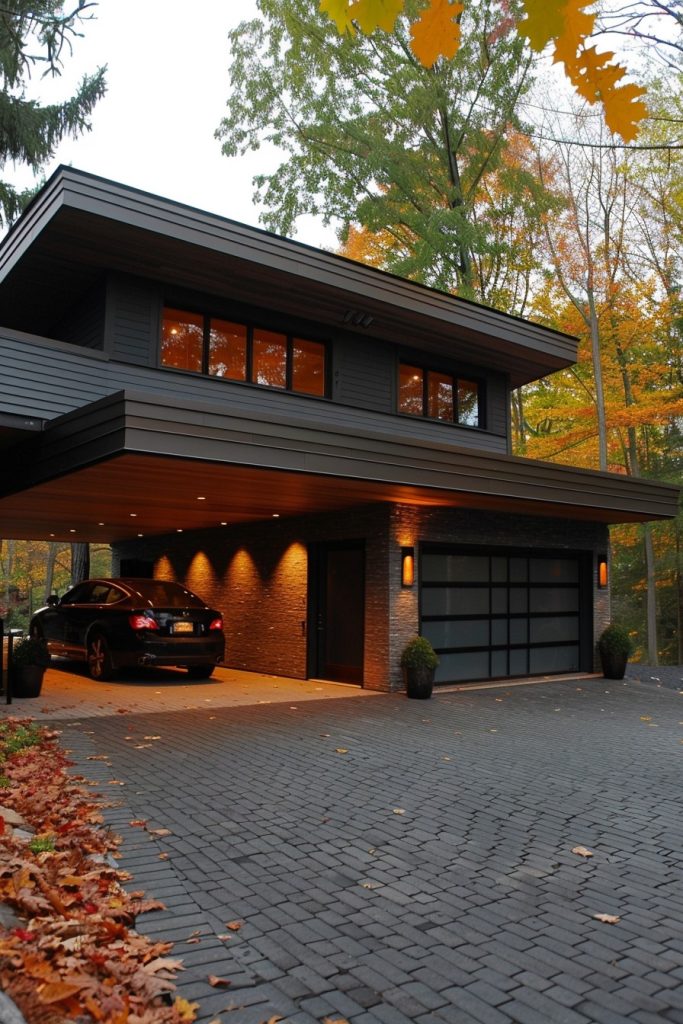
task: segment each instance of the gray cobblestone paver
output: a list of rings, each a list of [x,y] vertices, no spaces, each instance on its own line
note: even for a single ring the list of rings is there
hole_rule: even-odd
[[[121,863],[150,897],[165,898],[168,909],[139,917],[139,930],[174,941],[186,967],[179,980],[181,994],[201,1002],[199,1020],[259,1024],[276,1015],[289,1024],[344,1018],[352,1024],[592,1024],[683,1020],[683,836],[680,781],[683,732],[683,701],[676,691],[643,683],[595,680],[438,694],[428,703],[390,694],[370,700],[341,699],[94,716],[59,725],[80,769],[105,784],[116,778],[122,806],[108,811],[108,820],[124,837]],[[127,823],[148,818],[149,828],[170,828],[171,835],[156,838]],[[224,991],[209,986],[209,973],[232,981]],[[613,926],[593,919],[596,912],[620,916]],[[570,852],[578,844],[594,852],[589,859]],[[110,763],[86,761],[90,753],[107,754]]]

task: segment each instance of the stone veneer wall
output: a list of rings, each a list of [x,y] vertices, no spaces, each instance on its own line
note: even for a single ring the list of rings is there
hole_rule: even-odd
[[[306,679],[307,662],[308,564],[308,544],[323,541],[364,539],[366,546],[366,576],[364,686],[374,689],[388,689],[389,638],[388,633],[389,609],[388,575],[389,506],[374,505],[310,517],[271,519],[252,524],[126,542],[114,546],[114,573],[123,558],[152,560],[156,577],[179,580],[224,614],[227,667]]]
[[[400,579],[401,546],[414,546],[416,550],[416,583],[410,590],[392,586],[390,590],[390,647],[391,689],[403,687],[399,663],[402,647],[417,631],[419,620],[419,569],[418,546],[420,542],[432,542],[510,547],[548,548],[591,551],[595,554],[609,551],[608,527],[597,523],[451,508],[397,505],[391,508],[391,535],[389,576],[392,581]],[[609,591],[597,588],[597,558],[593,557],[593,633],[595,641],[609,621],[610,614]],[[596,671],[600,668],[597,650],[594,644],[594,667]]]

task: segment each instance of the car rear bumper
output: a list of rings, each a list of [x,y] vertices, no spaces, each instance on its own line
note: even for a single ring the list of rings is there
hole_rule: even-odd
[[[117,667],[154,666],[187,666],[212,664],[217,665],[224,661],[224,638],[175,638],[171,640],[142,640],[128,650],[112,650],[112,658]]]

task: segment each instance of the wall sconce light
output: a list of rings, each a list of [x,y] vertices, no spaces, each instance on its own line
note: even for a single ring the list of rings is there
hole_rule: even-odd
[[[606,554],[600,554],[598,557],[598,589],[607,589],[609,581],[608,560]]]
[[[401,583],[402,587],[413,587],[415,580],[415,572],[414,551],[414,547],[402,547],[401,552]]]

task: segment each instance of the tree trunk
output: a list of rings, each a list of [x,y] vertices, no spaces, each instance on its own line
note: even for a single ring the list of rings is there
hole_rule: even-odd
[[[49,542],[47,551],[45,575],[44,598],[44,602],[47,602],[47,598],[52,594],[53,586],[54,570],[57,552],[57,542]]]
[[[589,286],[587,290],[589,309],[592,356],[599,437],[599,462],[600,470],[607,471],[608,467],[605,408],[600,347],[599,325],[595,305],[595,299],[592,286]]]
[[[86,543],[71,543],[71,585],[73,586],[89,577],[90,571],[90,556],[89,545]]]

